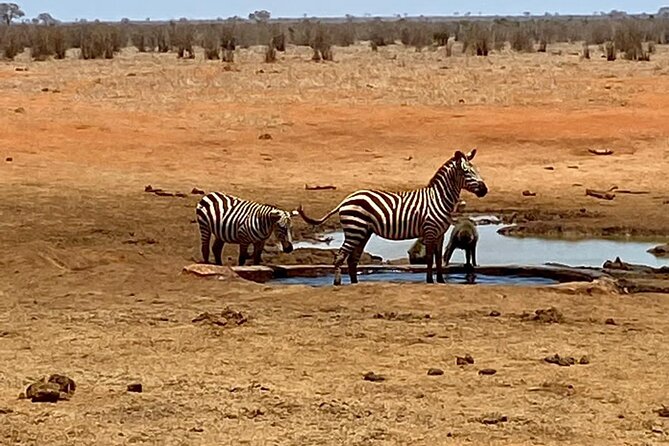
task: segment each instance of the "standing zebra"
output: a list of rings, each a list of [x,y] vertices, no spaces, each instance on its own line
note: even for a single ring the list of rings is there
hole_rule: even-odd
[[[213,250],[216,264],[222,265],[222,252],[224,243],[240,244],[239,259],[239,265],[245,265],[249,245],[254,245],[253,260],[255,265],[260,264],[262,252],[267,239],[274,232],[280,242],[285,253],[292,253],[291,213],[269,205],[260,204],[217,192],[213,192],[204,196],[197,205],[196,212],[201,237],[203,261],[209,263],[210,238],[214,235]]]
[[[359,190],[349,195],[334,209],[319,220],[308,217],[300,206],[297,211],[305,221],[312,225],[321,224],[338,211],[343,229],[345,240],[334,260],[335,273],[334,284],[341,285],[341,265],[347,260],[351,283],[357,283],[357,264],[365,246],[372,234],[391,240],[402,240],[421,237],[426,246],[427,256],[427,283],[433,283],[432,269],[433,261],[436,261],[437,282],[444,283],[441,258],[444,234],[452,222],[451,216],[463,188],[482,198],[489,190],[474,166],[470,162],[476,154],[476,149],[466,155],[457,150],[453,157],[442,165],[425,188],[395,193],[375,190]]]

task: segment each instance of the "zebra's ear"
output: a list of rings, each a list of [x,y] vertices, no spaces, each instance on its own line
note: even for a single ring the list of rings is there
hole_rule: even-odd
[[[478,149],[474,148],[467,154],[467,158],[469,162],[470,161],[476,156],[477,150]]]
[[[464,153],[461,151],[459,150],[455,152],[454,157],[455,160],[458,161],[465,157]]]

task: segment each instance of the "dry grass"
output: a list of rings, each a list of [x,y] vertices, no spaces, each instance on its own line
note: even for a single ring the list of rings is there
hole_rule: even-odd
[[[669,427],[653,410],[668,402],[666,341],[668,300],[658,295],[617,296],[517,288],[371,284],[337,289],[290,288],[198,280],[178,274],[199,253],[193,209],[198,197],[172,198],[143,193],[145,184],[187,192],[194,186],[273,202],[289,208],[301,202],[315,214],[326,211],[356,187],[406,188],[422,184],[455,148],[480,147],[477,164],[492,189],[486,200],[468,199],[468,208],[483,212],[519,210],[568,230],[578,227],[591,231],[634,228],[668,233],[669,219],[661,204],[669,193],[665,177],[669,79],[669,52],[659,44],[651,63],[607,62],[595,47],[588,62],[579,58],[580,45],[550,44],[563,54],[494,51],[486,58],[463,55],[458,41],[452,56],[395,45],[336,47],[336,63],[310,63],[311,48],[287,45],[285,54],[269,68],[263,63],[264,46],[237,48],[234,67],[205,60],[203,50],[196,47],[194,60],[179,60],[172,54],[124,49],[112,60],[80,60],[72,49],[64,61],[33,62],[26,53],[0,65],[0,101],[7,126],[0,136],[0,272],[0,348],[3,360],[0,375],[0,443],[53,444],[537,444],[661,444]],[[65,373],[78,382],[72,401],[39,406],[16,398],[29,380],[54,372]],[[200,313],[222,311],[227,305],[249,316],[248,324],[221,329],[190,322]],[[652,194],[620,197],[608,204],[590,201],[574,183],[603,190],[615,185]],[[523,321],[515,315],[553,306],[565,315],[564,323],[547,325]],[[592,358],[589,366],[557,367],[540,360],[551,354]],[[337,191],[305,192],[303,184],[337,184]],[[499,425],[484,425],[480,419],[496,412],[509,418]],[[388,377],[384,383],[364,382],[361,375],[370,370]],[[613,147],[614,157],[592,157],[587,148]],[[456,367],[455,356],[473,355],[474,366]],[[127,394],[126,384],[142,381],[145,393]],[[375,313],[403,313],[402,320],[376,319]],[[497,368],[495,376],[478,376],[478,368]],[[445,370],[441,377],[427,377],[430,366]],[[531,201],[520,194],[524,188],[538,192]],[[273,140],[259,141],[257,135],[268,132]],[[236,256],[236,249],[226,246],[226,257]],[[306,232],[304,225],[296,224],[296,235]],[[487,317],[491,310],[502,312],[499,318]]]

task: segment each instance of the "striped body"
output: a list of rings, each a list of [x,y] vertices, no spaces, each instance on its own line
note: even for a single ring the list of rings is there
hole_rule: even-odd
[[[372,233],[389,240],[403,240],[420,237],[426,245],[428,257],[427,281],[432,282],[432,261],[436,253],[438,281],[444,281],[441,269],[441,252],[444,234],[452,222],[451,215],[459,201],[460,193],[463,188],[472,192],[481,197],[487,193],[487,187],[473,166],[468,162],[476,155],[474,150],[468,157],[459,151],[439,169],[426,187],[410,191],[400,192],[390,192],[374,190],[360,190],[349,195],[336,208],[319,220],[308,217],[300,207],[299,213],[309,224],[321,224],[338,211],[345,239],[335,260],[335,285],[340,283],[340,266],[347,260],[352,284],[357,282],[357,263]]]
[[[240,244],[240,264],[245,264],[246,254],[249,245],[254,245],[254,260],[256,264],[260,263],[260,256],[265,243],[272,233],[276,233],[279,240],[282,244],[285,252],[292,252],[292,238],[290,232],[291,220],[290,213],[269,205],[262,204],[217,192],[213,192],[204,196],[197,205],[196,211],[202,244],[203,260],[208,263],[209,245],[212,236],[214,240],[214,253],[217,264],[221,264],[221,253],[224,243]]]

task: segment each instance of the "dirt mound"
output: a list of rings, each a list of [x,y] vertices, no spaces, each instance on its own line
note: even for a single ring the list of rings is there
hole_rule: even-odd
[[[29,399],[33,402],[50,402],[54,403],[61,400],[69,400],[76,390],[76,384],[72,379],[66,376],[57,374],[53,374],[47,378],[35,382],[29,385],[21,397]]]
[[[196,324],[201,324],[219,327],[230,327],[239,326],[249,321],[241,312],[226,308],[219,314],[207,312],[202,313],[193,319],[192,322]]]
[[[547,309],[536,309],[534,315],[527,313],[521,314],[521,319],[527,321],[532,321],[544,323],[561,323],[565,321],[563,314],[559,310],[554,307],[551,307]]]

